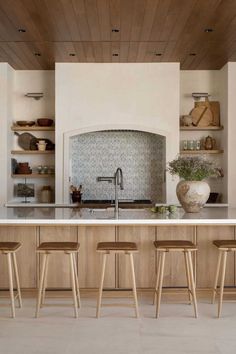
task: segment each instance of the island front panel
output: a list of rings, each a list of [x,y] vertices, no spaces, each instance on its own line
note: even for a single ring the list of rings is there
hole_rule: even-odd
[[[141,225],[125,226],[71,226],[67,225],[49,226],[6,226],[0,225],[0,241],[18,241],[22,243],[22,247],[17,253],[20,278],[22,288],[29,289],[37,288],[42,264],[41,257],[35,252],[39,243],[49,241],[79,241],[80,249],[77,259],[79,278],[81,288],[90,289],[98,288],[99,283],[102,257],[96,250],[97,243],[103,241],[128,241],[137,242],[139,250],[134,256],[136,279],[138,288],[154,288],[158,258],[153,245],[154,240],[180,239],[189,240],[197,244],[198,250],[193,257],[194,270],[197,288],[212,288],[215,274],[218,253],[216,247],[211,243],[215,239],[235,239],[235,226],[215,225],[200,226],[186,225],[145,226]],[[104,287],[110,289],[131,287],[129,261],[125,255],[116,255],[112,254],[108,256]],[[54,289],[68,289],[70,285],[70,278],[69,257],[60,254],[50,256],[47,287]],[[164,282],[164,287],[179,287],[186,286],[186,276],[184,266],[184,258],[182,253],[168,253],[166,259]],[[228,255],[227,267],[226,286],[235,286],[235,258],[233,253]],[[2,255],[0,259],[0,289],[8,288],[7,258]]]

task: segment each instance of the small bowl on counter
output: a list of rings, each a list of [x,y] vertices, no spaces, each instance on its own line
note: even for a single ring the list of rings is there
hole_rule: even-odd
[[[53,119],[45,118],[41,118],[37,119],[37,122],[38,126],[45,127],[49,127],[53,125],[54,121]]]

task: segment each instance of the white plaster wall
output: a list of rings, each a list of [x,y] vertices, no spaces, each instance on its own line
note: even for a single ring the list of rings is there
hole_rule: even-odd
[[[84,132],[107,129],[134,129],[152,132],[167,136],[167,161],[173,159],[179,151],[179,73],[179,63],[121,64],[66,64],[56,63],[56,69],[56,188],[57,192],[56,201],[62,202],[67,200],[67,194],[64,195],[63,180],[68,181],[67,169],[69,165],[63,166],[63,148],[67,149],[65,137]],[[175,191],[176,182],[171,177],[167,175],[167,202],[176,202]]]

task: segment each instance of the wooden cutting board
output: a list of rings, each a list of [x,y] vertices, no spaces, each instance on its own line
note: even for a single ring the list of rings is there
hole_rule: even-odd
[[[211,125],[216,126],[220,126],[220,103],[217,101],[208,101],[207,103],[212,112],[213,118]],[[201,102],[195,102],[195,107],[199,107],[206,106],[206,102],[199,101]]]

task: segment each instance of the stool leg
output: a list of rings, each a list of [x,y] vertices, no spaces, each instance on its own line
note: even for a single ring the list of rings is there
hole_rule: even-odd
[[[190,277],[188,264],[186,251],[183,252],[184,254],[185,265],[186,273],[187,282],[188,290],[189,304],[192,304],[192,296],[191,292]]]
[[[15,318],[15,313],[14,296],[13,285],[13,281],[12,266],[11,253],[7,253],[8,268],[9,278],[9,287],[11,303],[12,317],[13,318]]]
[[[159,252],[158,257],[157,270],[156,283],[154,293],[153,301],[153,305],[155,305],[156,304],[157,296],[158,287],[160,274],[160,263],[161,257]]]
[[[198,315],[197,306],[196,291],[194,279],[193,269],[191,253],[189,250],[187,253],[188,264],[190,277],[191,288],[193,300],[194,310],[195,316],[197,319]]]
[[[45,301],[46,290],[47,284],[48,267],[49,259],[49,254],[46,254],[46,260],[45,269],[43,283],[42,295],[40,307],[43,307],[43,305]]]
[[[215,302],[215,300],[217,289],[217,287],[219,275],[220,268],[222,256],[222,251],[219,250],[217,265],[215,278],[214,283],[212,298],[212,304],[216,303]]]
[[[131,270],[132,282],[133,294],[134,298],[135,310],[136,316],[138,319],[139,315],[138,305],[137,292],[136,288],[135,273],[134,268],[133,255],[132,253],[129,254]]]
[[[162,292],[163,278],[164,272],[165,258],[166,252],[161,252],[160,255],[161,258],[160,263],[160,276],[158,288],[157,302],[156,307],[156,318],[160,317],[159,316],[160,310],[160,305]]]
[[[20,309],[22,306],[22,301],[20,285],[18,269],[16,257],[16,255],[13,251],[12,255],[13,259],[13,263],[15,276],[16,283],[18,296],[18,302]]]
[[[79,285],[78,274],[76,262],[75,255],[75,253],[73,253],[74,270],[75,276],[76,287],[77,295],[78,306],[80,309],[81,305],[80,292]]]
[[[225,275],[226,267],[227,255],[227,251],[224,251],[223,253],[222,270],[221,279],[220,288],[220,292],[218,306],[218,318],[220,317],[222,308],[223,296],[224,289]]]
[[[45,254],[43,254],[42,270],[41,273],[39,288],[38,293],[38,297],[37,301],[35,317],[37,318],[38,316],[41,303],[42,294],[43,284],[45,273],[46,263],[46,259],[47,255]]]
[[[72,290],[74,302],[74,306],[75,318],[78,318],[78,306],[76,293],[76,289],[75,276],[74,265],[73,254],[71,253],[69,254],[70,258],[71,274]]]
[[[101,305],[102,295],[104,279],[106,263],[107,257],[107,253],[104,253],[103,256],[102,268],[100,284],[98,297],[97,302],[97,310],[96,317],[99,318],[100,314]]]

